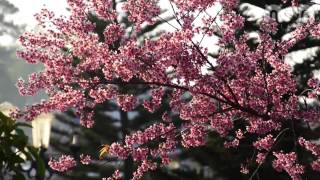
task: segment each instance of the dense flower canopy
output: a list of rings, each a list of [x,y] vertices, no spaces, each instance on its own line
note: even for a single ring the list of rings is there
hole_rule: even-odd
[[[132,179],[139,179],[145,172],[156,169],[160,162],[165,165],[170,162],[170,155],[180,142],[185,148],[201,146],[206,144],[206,136],[209,131],[216,131],[225,141],[225,146],[229,148],[237,148],[243,139],[251,136],[256,138],[251,147],[257,150],[256,162],[261,165],[267,157],[274,159],[273,166],[276,171],[286,171],[292,179],[300,179],[304,171],[304,165],[298,164],[296,152],[284,152],[274,148],[280,136],[290,130],[294,132],[294,125],[289,129],[286,124],[302,123],[306,125],[319,123],[319,113],[316,109],[300,107],[298,101],[300,95],[314,97],[319,93],[318,80],[312,79],[309,84],[312,89],[301,94],[296,94],[296,84],[289,65],[284,63],[283,58],[294,45],[307,36],[319,38],[320,26],[316,20],[311,19],[303,26],[297,28],[288,40],[273,40],[271,35],[277,31],[277,23],[273,19],[266,17],[261,23],[256,45],[253,49],[247,43],[250,38],[249,34],[241,30],[244,25],[244,18],[235,11],[237,0],[169,0],[178,26],[170,24],[175,30],[171,32],[164,32],[157,38],[146,38],[141,42],[137,35],[146,24],[151,24],[160,18],[160,0],[130,0],[123,2],[122,11],[129,13],[129,19],[134,25],[133,32],[124,28],[117,18],[119,14],[113,6],[113,0],[68,0],[72,15],[65,17],[56,17],[53,12],[44,9],[36,16],[42,31],[26,33],[19,38],[23,48],[18,55],[30,63],[43,63],[44,71],[31,74],[28,81],[19,80],[17,85],[21,94],[31,96],[44,89],[50,98],[14,114],[17,117],[31,120],[42,112],[63,111],[74,107],[80,117],[82,125],[89,128],[93,126],[94,106],[108,100],[115,100],[124,111],[131,111],[141,102],[146,109],[152,112],[161,105],[165,92],[169,93],[170,109],[164,113],[162,122],[154,124],[142,131],[138,131],[127,136],[123,144],[115,142],[110,146],[109,155],[124,159],[132,156],[134,161],[141,163]],[[152,96],[151,100],[143,100],[133,94],[124,94],[118,89],[123,85],[141,85],[150,86]],[[219,34],[219,51],[215,59],[210,58],[208,50],[194,37],[210,38],[214,34]],[[319,147],[302,138],[293,136],[293,140],[315,155],[315,160],[311,163],[313,170],[320,171]],[[52,167],[62,172],[76,165],[73,158],[64,155],[58,162],[51,162]],[[89,20],[88,14],[93,14],[102,20],[110,22],[104,31],[102,40],[95,31],[95,24]],[[183,122],[181,126],[170,122],[170,113],[178,113]],[[244,129],[234,129],[234,121],[243,121]],[[222,7],[214,17],[209,12],[215,7]],[[158,142],[157,147],[147,147],[148,142]],[[203,23],[194,24],[200,13]],[[120,176],[118,170],[110,179],[118,179]],[[85,165],[91,161],[85,156]],[[183,98],[187,93],[191,99]],[[297,5],[297,1],[293,1],[293,5]],[[115,43],[118,48],[112,48]]]

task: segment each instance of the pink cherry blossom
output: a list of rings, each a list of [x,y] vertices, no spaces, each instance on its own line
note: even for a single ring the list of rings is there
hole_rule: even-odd
[[[63,172],[69,170],[71,168],[72,168],[76,166],[76,162],[73,157],[72,157],[68,155],[62,155],[58,160],[50,159],[49,163],[48,163],[50,167],[54,170],[61,172]]]
[[[92,160],[90,155],[86,155],[82,154],[80,156],[80,161],[81,163],[86,165],[90,164],[91,160]]]
[[[298,140],[299,144],[309,151],[311,151],[314,156],[319,157],[320,157],[320,146],[316,144],[306,140],[304,138],[300,137]]]
[[[277,159],[273,161],[273,166],[276,170],[280,172],[284,170],[285,171],[288,173],[293,180],[300,180],[301,178],[301,173],[302,175],[304,171],[304,167],[301,165],[296,163],[297,156],[295,152],[288,153],[286,154],[282,152],[274,152],[273,154]]]
[[[268,135],[265,137],[260,139],[253,144],[256,149],[261,150],[265,150],[269,151],[272,147],[275,141],[272,135],[268,134],[270,135]]]
[[[312,169],[316,171],[320,172],[320,159],[316,159],[318,160],[313,161],[311,164]]]
[[[248,167],[242,164],[241,165],[240,172],[243,174],[248,174],[249,172],[249,171]]]
[[[136,97],[132,95],[121,95],[123,96],[118,96],[117,102],[120,107],[123,107],[121,108],[125,111],[129,111],[133,109],[134,109],[134,108],[136,104]]]
[[[121,179],[121,175],[119,170],[116,170],[112,175],[111,177],[106,178],[102,178],[102,180],[117,180]]]
[[[265,160],[267,155],[266,153],[258,153],[256,156],[256,161],[259,165],[260,164],[264,163]]]
[[[149,161],[148,160],[144,160],[138,168],[133,174],[133,176],[132,180],[136,180],[141,178],[144,174],[145,173],[151,170],[155,170],[157,168],[157,164]]]

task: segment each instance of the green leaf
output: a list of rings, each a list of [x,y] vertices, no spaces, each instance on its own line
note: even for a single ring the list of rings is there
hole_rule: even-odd
[[[21,150],[21,151],[26,157],[26,159],[30,161],[34,160],[33,155],[32,157],[31,153],[27,152],[25,149]]]
[[[37,159],[39,157],[38,150],[38,149],[32,146],[27,146],[27,148],[30,153],[34,158],[35,159]]]
[[[12,159],[11,157],[11,161],[13,161],[15,163],[23,163],[25,160],[18,155],[14,156]]]
[[[8,117],[1,112],[0,113],[1,125],[3,129],[3,131],[7,133],[7,134],[11,132],[13,129],[14,131],[14,125],[15,121],[13,120],[9,117]]]
[[[46,176],[45,175],[46,168],[44,167],[46,167],[44,162],[39,155],[39,150],[36,148],[32,146],[27,146],[27,148],[34,158],[35,162],[36,160],[37,166],[37,176],[42,177]]]
[[[15,130],[17,134],[17,135],[21,136],[25,136],[24,131],[20,129],[15,129]]]
[[[46,170],[44,161],[40,158],[38,158],[37,161],[37,176],[41,177],[41,178],[45,177],[45,172]]]
[[[18,122],[14,125],[17,127],[22,127],[20,126],[32,128],[32,125],[27,123],[19,122]]]
[[[1,112],[0,113],[0,119],[7,121],[13,121],[11,118],[5,115]]]
[[[26,162],[16,151],[18,150],[27,157],[28,160],[37,163],[37,171],[36,173],[38,177],[45,178],[45,162],[40,158],[38,149],[32,146],[28,145],[28,138],[20,127],[33,127],[29,124],[20,122],[17,122],[6,116],[0,112],[0,132],[1,136],[0,151],[0,170],[4,167],[8,169],[13,174],[9,179],[18,180],[24,180],[26,179],[23,174],[21,170],[21,163]]]
[[[20,172],[19,171],[15,171],[15,173],[17,174],[13,175],[12,179],[13,178],[12,180],[25,180],[25,179],[24,175]]]
[[[28,138],[27,136],[13,135],[12,145],[18,148],[19,149],[24,149],[27,144]]]

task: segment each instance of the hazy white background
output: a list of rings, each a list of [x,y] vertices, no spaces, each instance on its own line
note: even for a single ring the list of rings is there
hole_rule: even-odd
[[[30,104],[38,100],[44,96],[32,97],[21,97],[18,92],[15,86],[16,80],[20,77],[26,78],[28,74],[35,71],[39,71],[42,67],[39,65],[30,65],[26,64],[23,60],[16,58],[15,52],[18,48],[17,37],[13,37],[3,34],[5,35],[0,36],[0,77],[0,91],[0,103],[4,101],[8,101],[17,106],[21,107],[25,104]],[[34,18],[34,14],[40,11],[44,6],[52,10],[58,15],[67,13],[67,4],[66,0],[6,0],[12,4],[17,8],[18,8],[18,12],[13,14],[3,14],[6,22],[11,21],[15,24],[25,26],[25,30],[29,31],[35,28],[36,22]],[[5,0],[0,0],[0,3],[5,2]],[[4,12],[0,12],[1,15]]]
[[[10,17],[16,22],[20,24],[25,24],[30,28],[35,25],[34,14],[38,12],[45,6],[59,15],[59,14],[63,14],[67,12],[66,9],[67,5],[66,0],[9,0],[9,2],[10,2],[16,6],[19,10],[18,14],[17,12],[13,17]]]

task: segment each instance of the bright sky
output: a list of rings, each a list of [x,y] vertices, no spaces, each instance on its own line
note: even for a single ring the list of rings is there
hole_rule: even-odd
[[[66,0],[9,0],[9,2],[10,2],[16,6],[19,10],[17,14],[15,14],[12,18],[16,23],[21,24],[26,24],[28,29],[34,27],[35,23],[36,23],[34,19],[34,14],[38,12],[45,6],[49,9],[55,12],[57,15],[64,14],[68,11],[66,10],[67,4]]]
[[[66,0],[7,0],[16,6],[19,10],[15,15],[9,17],[9,19],[13,19],[15,23],[19,24],[23,24],[27,26],[27,31],[32,30],[36,24],[36,22],[34,18],[34,14],[40,12],[40,11],[44,6],[53,11],[57,14],[55,15],[67,14],[67,9],[66,11],[67,4]],[[165,0],[160,3],[162,8],[170,9],[167,14],[172,14],[171,7],[169,3],[169,1]],[[164,30],[172,29],[174,29],[167,24],[163,24],[165,25],[159,28],[162,29],[166,29]],[[214,11],[210,11],[214,15],[216,11],[217,12],[219,8],[222,8],[218,5]],[[201,18],[197,18],[199,22],[194,22],[197,23],[201,23]],[[175,22],[173,21],[170,22],[178,27],[177,23],[173,23]],[[212,42],[212,39],[208,38],[210,39],[204,38]],[[3,39],[5,41],[9,43],[11,41]],[[204,45],[208,42],[204,41],[203,43]],[[9,37],[5,37],[3,38],[7,38]]]
[[[49,9],[53,11],[58,15],[66,14],[67,12],[66,8],[67,4],[66,0],[8,0],[8,1],[16,6],[19,10],[18,12],[12,15],[6,16],[5,18],[9,20],[13,20],[15,24],[25,25],[27,32],[35,28],[36,22],[34,16],[34,14],[38,13],[43,7],[47,7]],[[0,37],[0,39],[1,45],[8,46],[14,45],[16,40],[9,36],[5,35]]]

